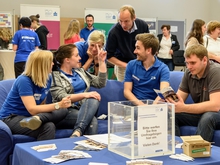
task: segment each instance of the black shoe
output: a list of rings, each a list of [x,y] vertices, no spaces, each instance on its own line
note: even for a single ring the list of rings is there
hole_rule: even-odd
[[[34,130],[38,129],[41,125],[42,124],[41,120],[37,119],[39,118],[33,117],[27,117],[29,118],[25,118],[20,121],[20,126],[23,127],[30,128],[28,129]]]

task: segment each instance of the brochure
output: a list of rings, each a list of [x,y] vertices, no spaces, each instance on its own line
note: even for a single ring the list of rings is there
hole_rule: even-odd
[[[170,85],[169,87],[163,88],[161,91],[157,89],[154,89],[154,90],[160,98],[165,100],[165,99],[169,97],[170,98],[174,100],[176,103],[178,100],[178,98],[175,92]]]

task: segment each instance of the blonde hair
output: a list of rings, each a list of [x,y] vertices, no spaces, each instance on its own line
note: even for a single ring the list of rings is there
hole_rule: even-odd
[[[126,5],[122,6],[119,10],[119,13],[124,11],[127,10],[128,10],[131,15],[131,19],[133,19],[137,16],[135,16],[135,12],[134,8],[130,5]]]
[[[202,45],[200,44],[196,44],[198,45],[193,45],[186,49],[184,55],[185,58],[189,58],[191,55],[195,55],[201,60],[205,57],[207,57],[208,60],[208,52],[206,48]]]
[[[211,21],[207,24],[207,33],[210,34],[212,33],[210,32],[213,32],[216,28],[220,28],[220,22],[215,20]]]
[[[68,26],[67,30],[64,34],[64,39],[70,39],[73,35],[78,34],[79,34],[80,30],[80,24],[78,20],[74,19],[72,20],[71,20]]]
[[[95,30],[91,33],[90,34],[88,37],[88,42],[89,44],[93,42],[102,42],[104,46],[105,42],[105,37],[104,33],[98,30]]]
[[[27,60],[24,72],[22,73],[25,75],[31,78],[35,85],[36,85],[40,87],[46,87],[47,83],[47,81],[49,78],[49,74],[51,71],[51,67],[53,59],[53,55],[52,52],[44,50],[36,50],[32,52],[31,52]]]
[[[12,34],[9,28],[3,27],[4,28],[0,28],[0,38],[2,38],[2,40],[7,41],[9,42],[12,38]]]

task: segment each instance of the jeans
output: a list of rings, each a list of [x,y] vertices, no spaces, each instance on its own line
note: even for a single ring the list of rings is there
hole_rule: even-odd
[[[172,59],[166,59],[160,58],[158,57],[159,60],[168,66],[169,70],[172,71],[174,70],[174,66],[173,61]]]
[[[203,114],[198,114],[180,113],[176,113],[175,116],[175,135],[177,136],[181,136],[179,127],[182,126],[193,126],[197,127],[197,130],[195,134],[200,135],[203,139],[208,141],[211,142],[213,138],[214,131],[217,129],[220,129],[220,112],[207,112]]]
[[[27,116],[23,116],[15,115],[13,114],[3,120],[3,122],[7,124],[13,134],[17,134],[28,135],[28,136],[36,138],[38,140],[45,140],[54,139],[55,137],[55,133],[56,129],[55,124],[64,118],[67,114],[67,109],[59,109],[61,110],[56,110],[52,112],[48,113],[41,113],[36,116],[39,116],[42,122],[41,126],[37,129],[36,130],[32,130],[28,128],[22,127],[20,125],[20,121],[25,118],[27,118]]]
[[[86,99],[81,106],[79,110],[75,108],[72,107],[68,108],[68,113],[66,117],[56,125],[57,128],[62,129],[73,129],[73,133],[76,130],[80,132],[82,136],[84,134],[88,135],[97,134],[98,124],[98,122],[95,116],[96,113],[98,109],[99,105],[100,102],[98,100],[91,98],[87,99]]]

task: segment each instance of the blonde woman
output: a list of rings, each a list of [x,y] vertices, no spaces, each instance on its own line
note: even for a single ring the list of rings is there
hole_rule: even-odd
[[[31,28],[34,29],[37,34],[41,44],[39,47],[39,48],[43,50],[47,50],[47,35],[49,32],[46,26],[45,25],[41,25],[39,20],[40,16],[39,14],[35,15],[32,15],[28,18],[30,18],[32,23],[31,24]]]
[[[99,70],[98,55],[98,50],[96,46],[97,44],[99,49],[103,49],[104,48],[105,40],[105,36],[103,32],[98,30],[94,30],[89,36],[87,40],[88,41],[83,41],[75,43],[79,52],[79,54],[81,58],[80,62],[82,67],[84,70],[88,70],[91,74],[97,75]]]
[[[72,20],[71,20],[68,26],[68,28],[66,32],[64,34],[64,42],[65,44],[69,44],[73,43],[72,44],[78,41],[80,41],[80,35],[79,37],[80,28],[80,24],[78,20],[74,19]]]
[[[38,140],[42,140],[53,139],[55,136],[55,124],[64,118],[67,114],[67,109],[71,104],[70,98],[66,97],[60,101],[56,103],[49,104],[45,104],[45,102],[49,89],[51,85],[51,78],[50,74],[52,69],[53,63],[53,56],[52,52],[43,50],[37,50],[30,53],[23,74],[18,77],[15,81],[12,88],[7,97],[0,111],[0,119],[8,125],[12,132],[12,134],[18,134],[27,135],[35,138]]]
[[[207,35],[206,35],[203,37],[204,41],[204,45],[207,49],[208,51],[208,55],[209,59],[213,60],[219,63],[220,63],[220,37],[219,39],[220,33],[220,22],[218,21],[210,21],[207,25]]]
[[[12,34],[9,28],[3,27],[5,28],[0,28],[0,43],[1,49],[8,49],[8,46],[12,39]]]

